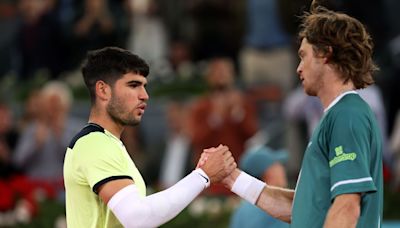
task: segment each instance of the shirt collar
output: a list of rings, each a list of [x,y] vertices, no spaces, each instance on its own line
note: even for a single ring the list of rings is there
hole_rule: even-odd
[[[343,93],[342,93],[333,100],[325,110],[324,108],[324,113],[325,113],[337,103],[346,95],[351,94],[359,94],[354,90],[350,90],[352,91],[347,91]]]

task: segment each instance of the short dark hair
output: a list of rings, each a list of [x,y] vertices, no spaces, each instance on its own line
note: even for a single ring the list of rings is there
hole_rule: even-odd
[[[305,13],[302,18],[302,23],[300,27],[299,40],[306,39],[313,47],[314,53],[326,56],[330,54],[329,59],[330,63],[335,66],[340,73],[344,82],[352,81],[356,89],[364,88],[374,83],[373,74],[378,68],[373,61],[372,57],[373,51],[373,44],[372,39],[362,23],[356,19],[345,14],[332,11],[320,6],[312,6],[311,13]],[[332,53],[329,52],[331,47]]]
[[[136,55],[126,50],[116,47],[106,47],[101,49],[90,51],[88,52],[84,61],[81,68],[82,73],[85,84],[89,91],[92,103],[94,103],[96,97],[95,92],[95,85],[97,81],[101,80],[112,86],[119,79],[125,74],[130,73],[138,74],[146,77],[149,73],[149,66],[143,59]]]

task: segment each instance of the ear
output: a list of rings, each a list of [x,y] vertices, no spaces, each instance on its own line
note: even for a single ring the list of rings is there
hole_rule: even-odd
[[[324,63],[329,63],[331,58],[333,54],[333,50],[332,46],[328,46],[327,51],[325,54],[324,61]]]
[[[111,89],[109,85],[103,81],[99,80],[100,81],[97,81],[95,85],[96,97],[101,101],[106,101],[110,99],[111,95]]]

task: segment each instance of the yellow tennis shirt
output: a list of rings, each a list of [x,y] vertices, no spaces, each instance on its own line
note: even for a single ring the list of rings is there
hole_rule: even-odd
[[[84,128],[73,138],[66,152],[64,164],[64,178],[66,193],[66,215],[68,228],[100,228],[123,227],[107,206],[100,198],[97,193],[99,187],[103,184],[112,180],[128,178],[133,180],[139,191],[142,196],[146,196],[146,187],[143,178],[130,157],[120,139],[116,137],[100,126],[95,124],[89,124]]]

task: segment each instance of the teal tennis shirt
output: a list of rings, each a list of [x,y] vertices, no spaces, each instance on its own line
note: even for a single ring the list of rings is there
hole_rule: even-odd
[[[327,110],[313,134],[304,155],[302,166],[295,191],[295,195],[292,212],[292,227],[299,228],[319,228],[323,226],[327,213],[335,198],[340,194],[361,193],[361,214],[356,227],[362,228],[369,227],[380,227],[383,209],[383,187],[382,164],[382,137],[373,113],[368,105],[357,93],[353,91],[345,94],[333,102],[332,106]]]

